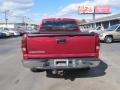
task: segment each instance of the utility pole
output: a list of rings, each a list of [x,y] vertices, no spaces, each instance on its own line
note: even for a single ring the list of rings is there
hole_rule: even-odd
[[[25,20],[23,15],[22,19],[23,27],[25,27]]]
[[[95,6],[94,8],[93,17],[93,22],[95,19]]]
[[[23,16],[22,19],[23,25],[25,29],[27,29],[25,20],[26,16]]]
[[[6,27],[7,29],[7,25],[8,23],[7,12],[10,10],[5,10],[4,14]]]
[[[95,11],[95,5],[94,7],[94,11],[92,15],[93,17],[94,24],[94,28],[96,28],[95,19],[96,12]]]
[[[26,16],[16,16],[16,17],[21,19],[22,27],[22,28],[27,29],[26,20]]]
[[[31,24],[31,18],[27,18],[28,20],[28,25],[30,28]]]
[[[93,14],[93,22],[95,19],[95,11]]]

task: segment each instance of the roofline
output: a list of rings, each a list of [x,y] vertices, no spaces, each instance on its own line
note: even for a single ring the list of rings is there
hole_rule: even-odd
[[[120,20],[120,14],[116,14],[114,15],[108,16],[100,18],[97,19],[93,21],[93,20],[89,22],[82,24],[79,25],[93,24],[95,23],[108,21],[115,20]],[[106,18],[108,19],[103,19]],[[112,18],[111,19],[111,17],[112,17]]]
[[[6,23],[9,24],[24,24],[22,23]],[[36,24],[29,24],[32,25],[38,25]],[[7,24],[5,23],[0,23],[1,24]],[[25,23],[28,24],[30,23]]]
[[[77,19],[69,18],[46,18],[44,19],[41,20],[75,20]]]

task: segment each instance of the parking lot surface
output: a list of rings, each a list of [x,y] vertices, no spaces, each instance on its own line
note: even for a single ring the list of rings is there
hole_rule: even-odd
[[[85,70],[80,70],[70,71],[68,72],[63,76],[62,77],[58,76],[47,75],[46,72],[38,72],[34,73],[32,72],[28,69],[23,67],[22,63],[21,62],[22,57],[21,50],[21,38],[17,37],[19,38],[1,39],[0,40],[0,90],[120,90],[120,42],[115,42],[111,44],[109,44],[101,43],[101,48],[100,55],[101,63],[99,67],[94,68],[87,72],[83,71]]]

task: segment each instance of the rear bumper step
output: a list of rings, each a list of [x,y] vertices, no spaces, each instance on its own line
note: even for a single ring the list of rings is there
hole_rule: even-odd
[[[66,59],[64,61],[59,59],[60,60],[56,61],[52,59],[33,59],[27,60],[22,62],[25,67],[30,68],[46,69],[75,69],[79,68],[77,69],[82,68],[84,68],[91,67],[89,68],[96,67],[100,64],[100,59],[96,58],[81,58],[77,59],[67,59],[67,62]],[[62,66],[59,66],[61,65],[62,62]],[[57,65],[57,64],[61,64],[59,65]]]

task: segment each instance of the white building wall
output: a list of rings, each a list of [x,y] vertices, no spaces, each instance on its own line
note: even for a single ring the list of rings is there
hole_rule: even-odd
[[[15,25],[13,24],[7,24],[7,27],[6,24],[0,24],[0,29],[1,27],[4,28],[15,28]]]

